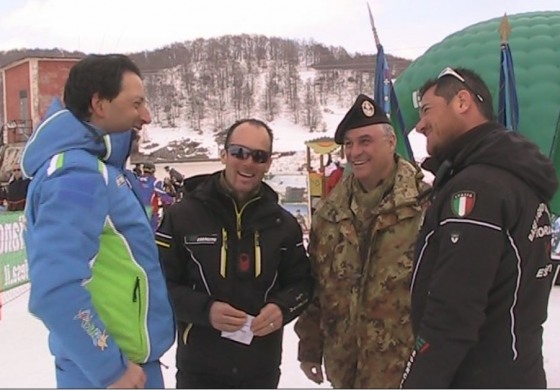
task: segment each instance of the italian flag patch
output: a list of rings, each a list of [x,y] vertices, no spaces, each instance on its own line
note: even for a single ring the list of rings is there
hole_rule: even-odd
[[[464,217],[471,213],[474,207],[476,198],[476,194],[471,191],[464,191],[456,193],[452,196],[451,207],[454,214],[459,217]]]

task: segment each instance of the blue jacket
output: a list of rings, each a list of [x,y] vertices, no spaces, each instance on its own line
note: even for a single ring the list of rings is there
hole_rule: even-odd
[[[128,361],[142,363],[158,360],[174,342],[174,320],[152,231],[137,192],[138,186],[132,173],[123,169],[131,146],[132,131],[109,135],[82,122],[67,110],[59,109],[43,121],[25,147],[22,158],[23,174],[32,179],[28,192],[26,211],[27,229],[25,237],[30,272],[31,290],[29,310],[43,321],[50,332],[50,348],[54,355],[72,360],[96,386],[107,387],[125,373]]]

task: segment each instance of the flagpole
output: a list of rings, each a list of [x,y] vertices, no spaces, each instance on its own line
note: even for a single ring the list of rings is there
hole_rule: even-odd
[[[509,40],[509,36],[511,32],[511,27],[509,21],[507,17],[507,13],[505,12],[499,27],[499,32],[501,39],[501,49],[505,50],[507,46]],[[504,86],[505,92],[505,96],[510,96],[509,79],[507,72],[505,72],[504,75],[505,79]],[[507,118],[506,123],[506,127],[510,127],[509,119],[511,116],[509,104],[506,104],[504,109],[506,118]]]
[[[366,6],[367,5],[370,22],[371,28],[373,33],[376,46],[380,46],[380,42],[379,37],[377,31],[375,27],[373,16],[368,2],[366,2]]]
[[[508,43],[510,34],[511,34],[511,26],[509,22],[509,20],[507,16],[507,13],[504,13],[504,15],[498,29],[501,39],[501,43],[504,44]]]
[[[381,44],[374,22],[373,15],[369,3],[366,2],[370,23],[377,49],[375,74],[374,79],[374,99],[383,109],[393,124],[398,126],[398,131],[396,131],[397,141],[397,151],[405,158],[414,163],[415,161],[413,151],[409,141],[403,117],[399,105],[397,97],[392,84],[390,72],[382,44]]]
[[[501,40],[500,47],[500,70],[498,96],[498,121],[509,130],[518,131],[519,119],[519,106],[515,82],[515,75],[511,50],[508,42],[511,31],[511,27],[506,12],[502,19],[498,29]]]

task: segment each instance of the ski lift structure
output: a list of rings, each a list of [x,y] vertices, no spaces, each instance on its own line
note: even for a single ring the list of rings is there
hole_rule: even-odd
[[[306,167],[308,175],[308,186],[309,208],[312,216],[320,201],[326,197],[326,184],[325,169],[328,156],[338,152],[342,158],[344,154],[342,146],[337,144],[332,137],[319,137],[321,138],[312,139],[305,142],[306,148]],[[313,162],[318,156],[319,166],[317,170],[313,165]]]

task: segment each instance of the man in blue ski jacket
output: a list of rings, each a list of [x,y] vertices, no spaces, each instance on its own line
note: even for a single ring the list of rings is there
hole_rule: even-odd
[[[31,289],[29,310],[40,319],[50,331],[49,344],[55,360],[57,387],[88,388],[151,388],[164,386],[159,360],[175,340],[173,316],[149,220],[139,199],[137,183],[133,173],[124,169],[135,133],[151,120],[147,107],[140,71],[130,59],[123,55],[89,55],[71,69],[64,91],[65,108],[52,107],[25,147],[22,158],[23,175],[32,179],[28,193],[26,211],[27,228],[25,240],[30,270]]]

